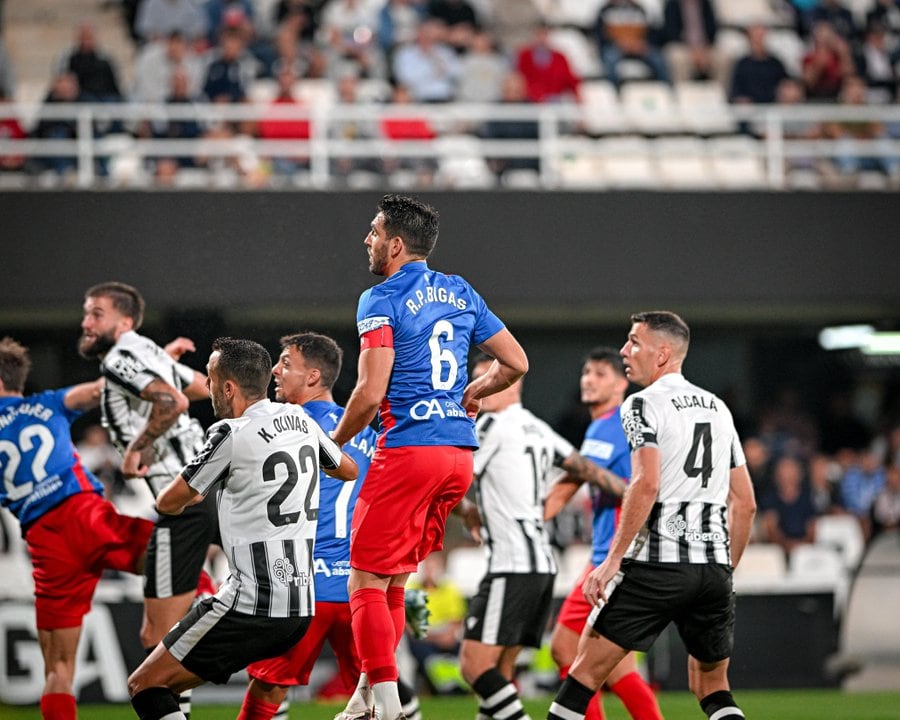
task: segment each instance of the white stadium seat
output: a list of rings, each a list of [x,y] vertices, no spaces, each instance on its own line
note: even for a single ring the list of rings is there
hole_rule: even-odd
[[[749,189],[764,188],[768,185],[762,153],[763,143],[748,136],[728,136],[709,140],[709,145],[712,168],[719,185],[726,189]]]
[[[620,98],[625,116],[634,129],[645,134],[657,134],[676,133],[685,130],[684,125],[677,107],[672,89],[667,83],[656,81],[638,81],[624,84],[620,91]]]
[[[603,138],[597,141],[604,176],[611,187],[620,188],[654,188],[658,183],[658,177],[652,155],[652,146],[646,138],[635,136],[626,136],[617,138]]]
[[[550,31],[549,39],[551,45],[565,56],[573,72],[583,79],[602,77],[603,71],[595,45],[592,41],[587,38],[582,31],[572,28],[556,28]]]
[[[736,591],[752,589],[766,589],[780,584],[785,578],[787,574],[787,565],[784,552],[779,545],[767,543],[751,543],[746,548],[733,577]]]
[[[714,81],[693,81],[675,84],[674,91],[677,104],[687,130],[702,135],[724,134],[736,132],[736,125],[724,89]]]
[[[582,124],[587,134],[598,135],[619,133],[628,129],[628,122],[625,117],[617,90],[609,80],[594,80],[582,82],[579,90],[581,102]]]
[[[850,515],[826,515],[817,519],[815,526],[815,543],[839,549],[845,568],[851,571],[857,567],[862,556],[865,545],[864,537],[857,519]]]
[[[712,171],[704,141],[695,137],[673,137],[657,139],[653,145],[659,177],[664,187],[686,189],[709,189],[715,187],[716,181]]]

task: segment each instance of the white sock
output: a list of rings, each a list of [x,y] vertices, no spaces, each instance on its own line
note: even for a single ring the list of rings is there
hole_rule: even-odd
[[[363,672],[360,676],[357,686],[347,704],[345,711],[350,714],[359,714],[364,712],[371,707],[372,703],[371,691],[366,674]]]
[[[386,681],[371,685],[375,698],[376,706],[381,714],[378,716],[384,720],[395,720],[402,712],[396,681]]]

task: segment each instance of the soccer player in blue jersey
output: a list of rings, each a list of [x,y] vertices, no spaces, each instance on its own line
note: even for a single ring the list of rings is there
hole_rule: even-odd
[[[405,627],[404,588],[407,577],[431,551],[442,548],[446,517],[464,495],[472,480],[473,450],[477,445],[474,423],[481,399],[514,383],[527,372],[528,362],[522,347],[464,278],[433,271],[426,262],[438,238],[438,214],[433,208],[413,198],[389,194],[382,199],[365,240],[371,272],[386,279],[361,295],[356,318],[361,344],[357,383],[332,437],[344,445],[380,412],[380,426],[376,450],[353,517],[349,587],[353,630],[365,674],[360,683],[370,683],[380,718],[391,720],[404,717],[398,693],[395,651]],[[487,372],[467,385],[467,359],[472,344],[495,359]]]
[[[621,423],[620,410],[628,385],[623,362],[617,350],[598,346],[590,351],[584,362],[580,381],[581,401],[587,405],[592,419],[580,449],[581,453],[599,466],[626,480],[631,476],[630,450]],[[561,606],[551,643],[551,651],[563,677],[567,676],[569,668],[576,656],[579,640],[593,606],[585,598],[582,588],[586,575],[606,558],[617,523],[621,498],[608,495],[595,486],[590,485],[593,514],[591,561]],[[635,720],[661,720],[660,710],[653,692],[638,672],[634,653],[629,653],[607,678],[606,684],[621,700]],[[548,496],[545,514],[553,514],[572,496],[581,483],[563,482],[554,486]],[[603,716],[599,690],[595,699],[588,707],[585,720],[601,720]]]
[[[356,481],[342,482],[320,472],[320,500],[314,553],[316,611],[310,627],[300,642],[283,655],[252,664],[247,668],[251,679],[238,720],[268,720],[275,717],[287,717],[286,697],[290,686],[308,684],[311,671],[327,638],[334,651],[344,686],[352,689],[360,678],[361,666],[352,635],[347,581],[350,571],[350,522],[375,446],[375,432],[366,426],[346,444],[344,449],[357,463],[360,475]],[[317,333],[305,332],[280,338],[282,350],[273,371],[276,400],[300,405],[327,433],[334,429],[344,411],[333,399],[332,389],[341,369],[343,351],[332,338]],[[348,718],[366,714],[368,708],[363,705],[355,715],[349,707]]]
[[[102,497],[102,484],[83,467],[70,437],[70,424],[83,411],[99,405],[102,380],[26,396],[22,395],[31,364],[27,349],[7,336],[0,341],[0,476],[0,503],[18,518],[32,560],[35,589],[36,625],[45,668],[45,683],[40,703],[42,717],[55,720],[76,720],[76,707],[73,685],[78,641],[84,616],[90,611],[92,595],[105,568],[141,574],[146,548],[154,524],[147,520],[122,515]]]

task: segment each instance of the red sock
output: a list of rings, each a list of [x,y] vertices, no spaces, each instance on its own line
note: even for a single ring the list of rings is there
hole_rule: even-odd
[[[76,720],[77,716],[75,697],[72,695],[64,693],[53,693],[42,695],[40,701],[40,707],[41,715],[44,720]]]
[[[598,690],[591,700],[585,714],[585,720],[604,720],[604,715],[602,703],[602,695],[600,690]]]
[[[398,675],[395,657],[395,647],[396,634],[393,621],[387,603],[386,593],[376,588],[363,588],[352,593],[350,600],[352,629],[364,670],[371,685],[381,682],[398,680]]]
[[[404,634],[406,622],[405,599],[405,587],[392,585],[388,587],[386,595],[388,608],[390,612],[394,627],[396,639],[395,646],[395,651],[399,644]]]
[[[609,687],[621,700],[634,720],[662,720],[661,712],[656,698],[652,690],[638,672],[631,672]]]
[[[236,720],[271,720],[280,707],[280,704],[271,703],[254,696],[248,691],[244,697],[243,703],[238,716]]]

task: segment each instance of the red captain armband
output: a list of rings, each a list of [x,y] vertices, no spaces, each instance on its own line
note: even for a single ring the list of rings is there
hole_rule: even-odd
[[[369,331],[360,336],[360,350],[383,347],[394,348],[393,335],[393,330],[391,326],[386,324]]]

